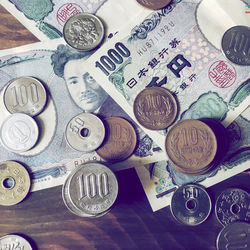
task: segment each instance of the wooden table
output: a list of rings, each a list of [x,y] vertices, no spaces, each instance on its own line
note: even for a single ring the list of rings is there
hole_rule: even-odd
[[[9,234],[18,234],[27,238],[31,243],[34,249],[61,249],[109,249],[168,249],[172,250],[177,249],[204,249],[216,249],[216,238],[223,226],[217,221],[214,209],[215,200],[222,191],[228,187],[241,188],[250,193],[249,174],[245,172],[231,178],[208,189],[207,190],[212,200],[213,206],[212,211],[208,219],[200,225],[192,227],[183,225],[176,221],[172,216],[169,207],[165,208],[153,213],[148,202],[142,187],[134,169],[129,169],[117,173],[120,191],[116,205],[109,213],[102,217],[95,219],[81,218],[74,215],[67,210],[63,202],[61,194],[61,186],[32,193],[22,202],[16,205],[9,207],[0,206],[0,237]],[[0,49],[8,48],[39,41],[19,23],[4,9],[0,5]]]

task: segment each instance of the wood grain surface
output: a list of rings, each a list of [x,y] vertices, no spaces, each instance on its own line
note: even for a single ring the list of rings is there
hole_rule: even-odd
[[[213,205],[212,211],[208,219],[203,223],[197,226],[192,227],[180,224],[172,216],[169,207],[165,208],[153,213],[134,169],[117,172],[119,187],[119,193],[117,201],[114,208],[107,214],[100,218],[92,219],[77,217],[67,210],[63,202],[61,192],[61,186],[45,190],[32,193],[22,202],[16,205],[8,207],[0,206],[0,237],[9,234],[18,234],[28,239],[31,243],[34,249],[48,249],[52,250],[77,249],[148,249],[152,250],[157,249],[168,249],[172,250],[179,249],[198,249],[196,250],[216,249],[216,239],[218,234],[223,227],[216,218],[214,207],[215,201],[219,194],[226,188],[240,188],[250,193],[249,178],[249,173],[242,173],[207,189],[212,201]],[[31,34],[6,11],[0,5],[0,49],[9,48],[38,41],[35,37]]]

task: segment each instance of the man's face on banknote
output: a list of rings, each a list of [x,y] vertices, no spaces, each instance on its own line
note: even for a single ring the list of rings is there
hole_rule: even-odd
[[[66,63],[64,70],[64,77],[67,84],[68,89],[73,99],[78,106],[87,112],[91,112],[95,111],[100,108],[108,96],[101,86],[88,74],[90,73],[85,72],[79,67],[81,59],[71,60]]]

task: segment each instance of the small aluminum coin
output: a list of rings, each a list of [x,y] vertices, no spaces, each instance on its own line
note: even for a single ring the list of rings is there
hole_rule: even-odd
[[[89,152],[93,151],[99,147],[103,141],[104,140],[105,132],[105,128],[102,121],[95,115],[90,113],[81,113],[73,118],[68,124],[66,128],[66,133],[65,133],[68,144],[74,149],[83,152]]]
[[[219,196],[216,201],[215,208],[216,216],[220,223],[225,226],[235,221],[241,221],[250,222],[250,195],[245,191],[240,189],[234,188],[230,188],[225,190],[219,195]]]
[[[233,222],[224,227],[218,235],[216,244],[217,250],[222,250],[229,249],[231,250],[250,249],[250,224],[245,222]]]
[[[46,91],[42,83],[38,80],[32,77],[22,77],[11,80],[5,90],[3,98],[6,109],[11,113],[24,113],[33,116],[38,115],[44,108],[46,104],[47,98]]]
[[[73,205],[84,214],[88,214],[97,216],[109,210],[113,205],[117,197],[118,193],[118,183],[115,175],[109,168],[102,164],[93,162],[80,165],[69,180],[69,198]]]
[[[106,130],[106,135],[103,144],[97,150],[98,155],[104,159],[111,162],[122,161],[128,158],[133,152],[136,146],[137,142],[137,138],[135,130],[131,124],[126,120],[122,118],[118,117],[110,117],[104,119],[104,123],[107,125]]]
[[[148,87],[141,91],[136,97],[134,101],[133,110],[134,110],[134,114],[138,122],[144,127],[148,129],[155,130],[161,130],[166,128],[172,124],[176,118],[177,114],[177,104],[176,100],[170,91],[162,87]]]
[[[216,155],[217,149],[217,140],[215,135],[211,128],[202,121],[191,119],[179,121],[168,131],[166,138],[165,145],[166,152],[171,163],[177,170],[181,168],[186,174],[190,173],[190,174],[203,172],[207,170],[210,163],[212,163]]]
[[[16,162],[12,161],[6,161],[0,163],[0,205],[9,206],[14,205],[20,202],[25,198],[29,191],[31,183],[29,174],[25,168],[20,164]]]
[[[32,148],[33,148],[37,141],[39,136],[39,131],[38,126],[35,120],[31,117],[23,113],[14,113],[6,118],[2,124],[1,128],[0,129],[0,136],[2,144],[7,150],[18,153],[19,152],[23,152],[27,151]]]
[[[206,220],[209,215],[211,211],[211,207],[212,207],[210,198],[208,194],[204,188],[198,185],[194,184],[187,184],[178,188],[174,193],[172,197],[171,202],[170,208],[173,216],[180,222],[187,225],[194,226],[200,224]]]
[[[171,0],[156,0],[158,1],[154,0],[136,0],[138,3],[145,7],[150,9],[155,10],[162,8],[169,4]]]
[[[222,50],[225,56],[232,62],[239,65],[250,65],[250,27],[238,25],[239,26],[236,26],[232,27],[225,32],[222,38],[221,45]]]
[[[70,17],[65,24],[63,29],[63,33],[65,41],[72,47],[78,50],[83,51],[89,51],[97,47],[102,41],[104,37],[104,26],[101,20],[96,16],[92,14],[86,13],[79,13]]]
[[[13,235],[14,234],[10,235],[6,235],[0,238],[0,249],[3,250],[10,250],[14,249],[27,250],[32,250],[32,248],[29,242],[24,238],[18,235]]]

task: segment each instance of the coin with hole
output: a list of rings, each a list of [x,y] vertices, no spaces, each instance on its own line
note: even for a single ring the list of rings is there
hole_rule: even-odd
[[[81,113],[70,120],[66,127],[66,131],[65,133],[68,144],[74,149],[83,152],[90,152],[95,150],[100,146],[104,139],[105,134],[105,130],[103,122],[96,115],[89,113]]]
[[[0,205],[7,206],[15,205],[16,204],[22,201],[27,195],[30,189],[31,183],[29,174],[25,167],[21,165],[21,164],[14,161],[6,161],[0,163]]]

